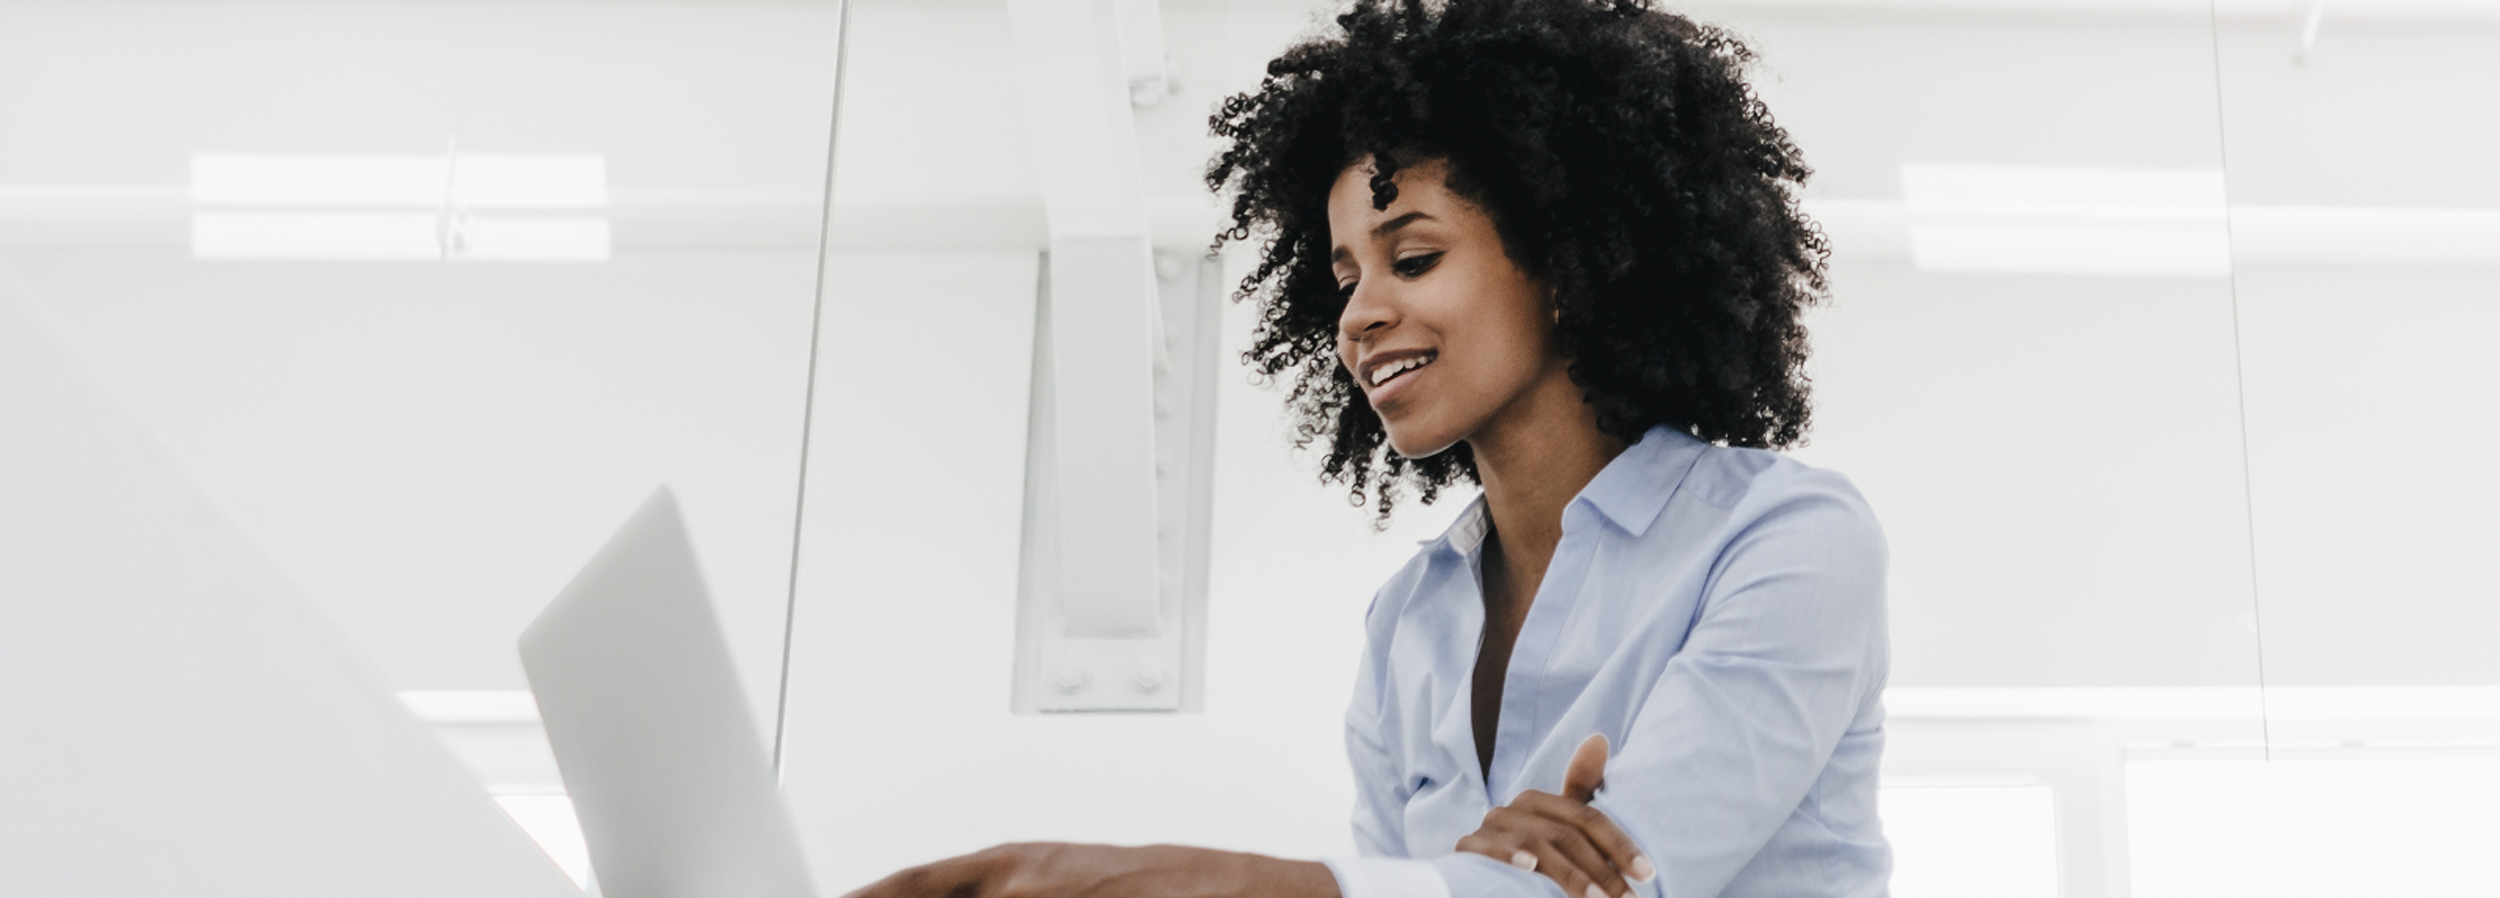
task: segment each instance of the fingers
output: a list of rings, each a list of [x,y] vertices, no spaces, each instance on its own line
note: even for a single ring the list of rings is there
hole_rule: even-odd
[[[967,881],[944,861],[898,871],[876,882],[848,894],[843,898],[938,898],[956,893],[966,886],[977,882],[977,878]]]
[[[941,898],[975,894],[982,886],[999,853],[1017,846],[1001,846],[982,852],[934,862],[902,870],[848,894],[843,898]]]
[[[1484,830],[1462,838],[1456,845],[1457,851],[1481,854],[1504,862],[1524,871],[1535,872],[1543,863],[1534,853],[1515,846],[1522,844],[1518,839],[1505,835],[1490,835]]]
[[[1612,898],[1631,895],[1630,887],[1599,849],[1570,824],[1511,808],[1500,808],[1488,814],[1483,828],[1458,842],[1458,850],[1484,855],[1527,871],[1543,874],[1557,883],[1572,898]]]
[[[1531,790],[1522,792],[1509,806],[1570,827],[1602,854],[1611,869],[1621,871],[1633,881],[1646,883],[1656,876],[1654,866],[1630,837],[1605,814],[1586,803],[1561,796]]]
[[[1581,802],[1591,801],[1602,782],[1609,744],[1602,734],[1591,734],[1575,751],[1566,769],[1562,796]]]

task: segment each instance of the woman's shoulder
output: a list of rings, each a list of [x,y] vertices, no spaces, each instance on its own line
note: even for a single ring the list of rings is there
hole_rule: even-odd
[[[1696,500],[1726,512],[1732,529],[1749,529],[1771,518],[1839,535],[1852,535],[1881,542],[1881,529],[1871,505],[1853,481],[1838,470],[1814,466],[1784,452],[1738,447],[1712,446],[1697,459],[1687,476],[1684,491]]]

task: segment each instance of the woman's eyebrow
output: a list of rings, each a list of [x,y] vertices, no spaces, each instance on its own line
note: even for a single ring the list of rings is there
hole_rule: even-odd
[[[1419,220],[1438,220],[1422,211],[1411,211],[1374,227],[1369,234],[1374,241],[1383,240],[1391,234]],[[1350,249],[1343,245],[1339,245],[1332,248],[1330,259],[1333,265],[1347,261],[1351,255]]]
[[[1380,224],[1372,230],[1371,235],[1374,240],[1384,239],[1389,235],[1419,220],[1433,220],[1431,216],[1421,211],[1412,211]]]

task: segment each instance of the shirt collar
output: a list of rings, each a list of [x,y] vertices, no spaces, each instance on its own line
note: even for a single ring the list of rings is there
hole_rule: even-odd
[[[1489,522],[1484,497],[1480,492],[1457,517],[1437,540],[1427,541],[1426,545],[1465,556],[1474,554],[1480,547],[1489,530]]]
[[[1585,501],[1597,508],[1607,519],[1634,537],[1642,536],[1657,518],[1695,461],[1709,445],[1672,427],[1656,425],[1609,463],[1581,491],[1574,501]]]
[[[1644,535],[1708,444],[1666,425],[1654,426],[1608,464],[1574,497],[1573,504],[1586,502],[1615,525],[1635,537]],[[1440,538],[1427,544],[1463,555],[1474,555],[1488,534],[1490,524],[1484,498],[1480,493],[1458,516]]]

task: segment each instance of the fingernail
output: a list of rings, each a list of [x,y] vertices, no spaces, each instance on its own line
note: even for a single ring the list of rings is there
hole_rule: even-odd
[[[1533,872],[1538,864],[1538,858],[1534,854],[1524,851],[1518,851],[1513,854],[1510,864],[1524,871]]]
[[[1646,883],[1655,878],[1656,873],[1653,863],[1644,855],[1637,855],[1633,861],[1631,867],[1631,878],[1634,882]]]
[[[1611,898],[1597,885],[1593,883],[1586,888],[1585,892],[1586,898]]]

